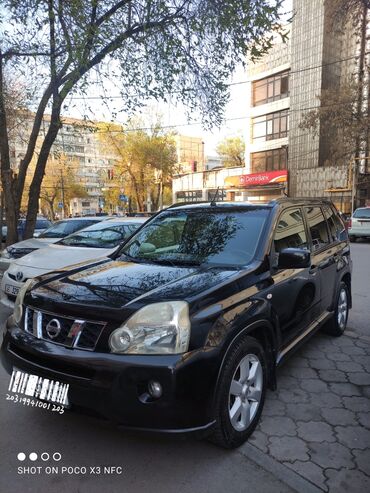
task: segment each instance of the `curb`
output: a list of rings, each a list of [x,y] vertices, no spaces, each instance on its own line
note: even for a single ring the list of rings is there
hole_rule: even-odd
[[[263,469],[272,474],[283,483],[284,483],[299,493],[322,493],[326,491],[315,485],[292,470],[277,461],[270,456],[261,451],[253,445],[246,443],[237,451],[240,453]]]

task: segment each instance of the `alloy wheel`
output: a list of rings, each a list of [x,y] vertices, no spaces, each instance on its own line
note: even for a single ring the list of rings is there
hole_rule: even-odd
[[[261,400],[263,383],[263,372],[262,365],[258,357],[253,354],[248,354],[241,359],[234,373],[231,383],[229,393],[229,413],[230,421],[234,429],[238,431],[243,431],[247,429],[255,416]]]

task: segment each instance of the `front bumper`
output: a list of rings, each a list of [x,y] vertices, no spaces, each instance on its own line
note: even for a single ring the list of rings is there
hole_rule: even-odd
[[[72,406],[92,411],[124,427],[164,432],[190,432],[206,430],[214,425],[213,407],[214,391],[221,362],[221,351],[217,348],[202,349],[183,355],[159,355],[155,356],[137,355],[117,355],[66,348],[34,337],[14,325],[13,318],[9,317],[7,321],[1,348],[1,362],[10,375],[14,367],[24,372],[70,384],[68,397]],[[150,398],[147,389],[150,380],[158,381],[162,385],[163,393],[159,399]]]

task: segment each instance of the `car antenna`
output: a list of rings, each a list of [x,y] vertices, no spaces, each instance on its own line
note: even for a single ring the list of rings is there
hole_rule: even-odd
[[[218,186],[213,198],[212,199],[210,203],[211,206],[216,206],[216,201],[218,197],[219,189],[220,187]]]

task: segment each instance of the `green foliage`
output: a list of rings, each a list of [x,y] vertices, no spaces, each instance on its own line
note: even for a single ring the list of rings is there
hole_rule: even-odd
[[[224,166],[228,167],[239,166],[245,166],[245,143],[243,137],[237,136],[233,137],[226,138],[221,142],[218,145],[216,149],[218,154],[221,156]]]
[[[52,77],[58,88],[59,97],[64,99],[69,92],[80,88],[84,93],[90,81],[89,70],[99,67],[99,74],[102,79],[118,76],[126,110],[135,109],[148,98],[162,99],[166,100],[169,96],[200,112],[206,124],[220,123],[223,110],[227,99],[227,80],[238,63],[245,63],[247,54],[256,59],[271,47],[272,32],[281,31],[278,23],[282,0],[261,0],[254,2],[235,0],[120,0],[64,0],[45,2],[34,0],[17,1],[5,0],[3,4],[4,17],[0,27],[3,34],[2,52],[4,57],[18,71],[31,74],[47,85]],[[48,75],[49,59],[52,55],[54,74]],[[25,53],[29,56],[18,56]]]
[[[147,130],[134,130],[145,126],[145,122],[135,116],[123,129],[116,125],[106,124],[101,124],[98,131],[105,146],[116,155],[117,163],[115,167],[115,190],[120,188],[135,202],[137,209],[141,211],[145,210],[145,203],[149,197],[152,203],[152,207],[156,210],[160,204],[161,187],[170,186],[172,177],[177,160],[176,146],[173,139],[173,135],[164,133],[158,121]],[[107,198],[113,203],[117,204],[117,192],[109,189]]]

